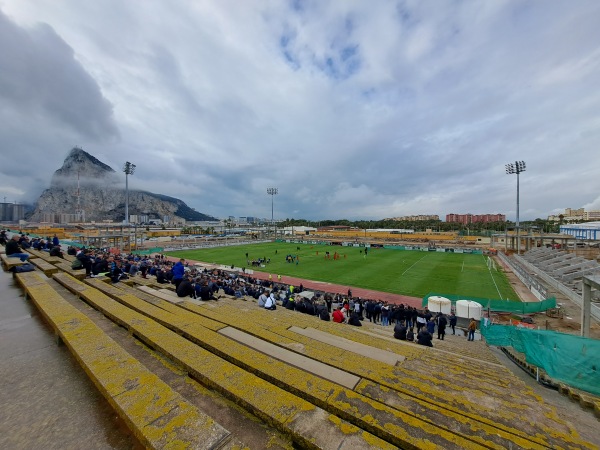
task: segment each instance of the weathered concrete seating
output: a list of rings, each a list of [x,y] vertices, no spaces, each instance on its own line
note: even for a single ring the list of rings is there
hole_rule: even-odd
[[[86,274],[85,269],[81,269],[75,270],[71,268],[71,263],[69,262],[62,262],[55,265],[60,269],[60,270],[67,273],[71,276],[79,280],[82,280],[86,278]]]
[[[136,287],[141,291],[155,296],[172,303],[181,303],[185,300],[178,297],[173,291],[167,290],[160,290],[154,289],[148,286],[141,285]]]
[[[30,261],[34,265],[40,270],[47,276],[51,276],[54,273],[58,272],[60,269],[54,265],[40,258],[35,258]]]
[[[240,309],[238,305],[224,300],[216,304],[203,305],[200,309],[184,302],[185,307],[211,318],[236,326],[240,321],[236,314],[243,316],[246,331],[327,363],[335,367],[341,367],[364,378],[355,390],[403,410],[427,417],[434,423],[442,424],[451,421],[456,429],[460,429],[460,423],[467,419],[469,424],[464,431],[468,436],[470,427],[482,427],[478,432],[483,437],[495,432],[514,443],[520,440],[522,446],[527,439],[533,441],[526,445],[561,446],[571,441],[571,432],[554,410],[542,406],[525,386],[509,374],[501,374],[515,381],[506,388],[486,386],[485,390],[479,389],[486,379],[480,379],[477,385],[459,384],[467,368],[457,367],[447,361],[451,374],[440,378],[441,372],[434,370],[422,375],[409,370],[403,371],[404,362],[392,367],[373,360],[368,361],[333,347],[329,353],[305,336],[298,337],[293,335],[275,312],[270,312],[254,307]],[[305,321],[337,331],[352,333],[356,329],[349,326],[323,322],[313,317],[293,312],[282,311],[283,315],[291,316],[296,323]],[[562,435],[553,443],[546,442],[540,436],[557,434]],[[431,355],[430,349],[411,344],[415,350]],[[273,333],[270,338],[263,328],[267,328]],[[427,370],[427,361],[419,361],[422,366]],[[530,411],[529,416],[522,415],[524,410]],[[517,396],[518,402],[511,400],[512,396]],[[554,437],[547,438],[550,442],[554,441]],[[532,419],[541,416],[543,420]],[[519,424],[518,428],[513,427],[515,423]]]
[[[51,256],[50,256],[48,252],[34,250],[32,249],[28,249],[28,253],[29,253],[34,257],[39,258],[52,264],[64,263],[66,260],[59,257]]]
[[[68,347],[99,390],[129,427],[141,443],[148,448],[164,448],[176,442],[182,447],[211,449],[225,444],[231,434],[208,416],[187,402],[176,392],[141,364],[110,338],[85,315],[72,306],[38,274],[31,272],[16,275],[18,281],[60,338]]]
[[[278,353],[276,362],[264,354],[268,351],[262,346],[258,351],[249,350],[251,339],[223,325],[229,323],[234,327],[243,323],[243,330],[265,341],[269,340],[268,333],[259,326],[251,326],[257,323],[263,324],[266,318],[275,321],[276,313],[257,309],[223,311],[226,302],[208,302],[199,307],[187,301],[183,305],[192,312],[196,310],[206,318],[199,317],[192,324],[193,316],[168,302],[155,301],[152,305],[145,305],[128,294],[111,291],[108,295],[154,319],[201,346],[241,367],[251,368],[253,372],[303,398],[330,410],[343,417],[349,416],[354,423],[397,445],[406,435],[395,429],[394,425],[402,422],[404,431],[415,432],[408,423],[422,430],[415,436],[436,442],[450,438],[445,423],[451,423],[455,439],[471,438],[480,445],[505,446],[515,445],[542,448],[569,439],[568,430],[558,421],[552,437],[531,436],[526,432],[477,414],[478,404],[471,404],[471,414],[465,415],[462,409],[465,404],[434,401],[430,398],[414,399],[415,393],[394,391],[406,383],[425,391],[429,386],[412,377],[401,379],[394,377],[394,367],[387,364],[376,367],[372,360],[365,361],[364,357],[353,357],[346,352],[333,350],[323,356],[323,363],[356,373],[361,370],[364,378],[353,390],[345,391],[336,383],[320,379],[299,369],[304,363],[291,363],[291,367],[281,362],[282,357]],[[352,417],[345,404],[352,410],[371,415],[384,429],[364,424],[359,417]],[[270,333],[272,340],[280,346],[298,345],[298,341],[284,338],[279,330],[278,334]],[[317,361],[317,345],[305,345],[302,352]],[[437,432],[430,431],[421,421],[425,416],[429,420],[425,423],[438,423]],[[447,392],[448,385],[444,385],[441,397],[455,398],[452,392]],[[241,344],[233,343],[213,331],[240,340]],[[512,419],[521,420],[522,408],[512,413]],[[510,405],[501,404],[501,413],[510,414]],[[386,406],[379,405],[376,413],[372,409],[376,400],[383,401]],[[534,433],[543,431],[543,426],[533,428]],[[327,400],[321,397],[319,392],[328,392]],[[394,437],[388,430],[402,433]],[[451,448],[450,442],[444,442],[444,448]],[[91,284],[98,284],[93,280],[86,280]],[[343,395],[344,405],[339,404]],[[494,419],[503,419],[501,414]],[[303,315],[299,315],[309,319],[316,319]],[[476,428],[477,437],[472,436]],[[402,417],[408,411],[410,415]]]
[[[14,257],[10,257],[3,253],[4,254],[0,254],[0,258],[2,263],[3,268],[7,271],[15,267],[25,264],[28,261],[21,261],[20,258]]]
[[[148,345],[160,351],[183,366],[190,375],[234,401],[258,417],[292,437],[296,443],[307,448],[353,449],[358,448],[395,448],[395,446],[327,411],[289,392],[243,368],[229,362],[159,324],[156,320],[167,322],[175,320],[184,328],[188,322],[165,310],[124,293],[118,296],[121,302],[145,309],[152,314],[152,318],[141,314],[109,297],[95,286],[114,292],[120,288],[91,279],[86,280],[87,285],[63,273],[52,275],[58,281],[107,316],[128,329]],[[388,433],[399,432],[396,442],[405,437],[415,443],[423,443],[419,435],[409,436],[398,427]],[[188,325],[203,335],[210,330],[193,325]],[[166,305],[175,306],[166,301],[161,302]],[[230,345],[236,343],[227,339]],[[453,446],[445,448],[460,448]]]

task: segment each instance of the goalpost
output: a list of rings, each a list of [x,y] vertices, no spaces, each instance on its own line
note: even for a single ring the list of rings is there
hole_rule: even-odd
[[[495,261],[490,257],[488,255],[486,263],[488,268],[488,270],[494,270],[495,272],[496,268]]]

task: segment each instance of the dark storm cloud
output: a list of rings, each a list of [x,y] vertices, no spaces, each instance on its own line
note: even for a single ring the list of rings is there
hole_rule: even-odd
[[[103,96],[98,85],[76,59],[72,48],[47,24],[40,24],[30,29],[19,27],[0,11],[0,97],[4,103],[3,108],[10,108],[27,115],[47,115],[53,118],[57,127],[69,127],[84,138],[96,141],[110,141],[117,137],[119,133],[113,118],[112,106]]]

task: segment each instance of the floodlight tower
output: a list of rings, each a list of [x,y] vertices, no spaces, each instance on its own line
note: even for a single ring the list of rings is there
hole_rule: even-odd
[[[515,161],[515,163],[510,163],[505,165],[506,169],[506,174],[517,174],[517,187],[516,220],[517,242],[517,254],[520,255],[520,236],[519,213],[519,174],[526,170],[526,165],[524,161]]]
[[[271,224],[271,228],[273,228],[274,219],[273,210],[274,212],[273,205],[274,195],[277,195],[278,193],[278,188],[271,187],[266,189],[269,196],[270,194],[272,198],[272,213]]]
[[[123,167],[123,171],[126,176],[126,187],[125,210],[125,225],[129,225],[129,203],[128,180],[128,175],[133,175],[135,171],[136,165],[129,162],[126,162]]]

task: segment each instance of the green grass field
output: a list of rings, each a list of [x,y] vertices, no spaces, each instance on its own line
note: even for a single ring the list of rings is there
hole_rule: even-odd
[[[366,258],[359,248],[349,247],[279,243],[267,243],[170,252],[169,255],[204,262],[247,267],[246,252],[250,260],[265,257],[271,260],[267,267],[254,269],[264,272],[369,289],[422,298],[429,293],[448,294],[494,299],[517,300],[517,296],[504,273],[498,270],[489,270],[486,264],[487,256],[468,254],[429,252],[387,249],[370,249]],[[287,254],[299,255],[299,264],[288,263],[284,260]],[[336,250],[342,257],[338,260],[333,260],[333,254]],[[326,250],[332,255],[330,261],[324,258]]]

